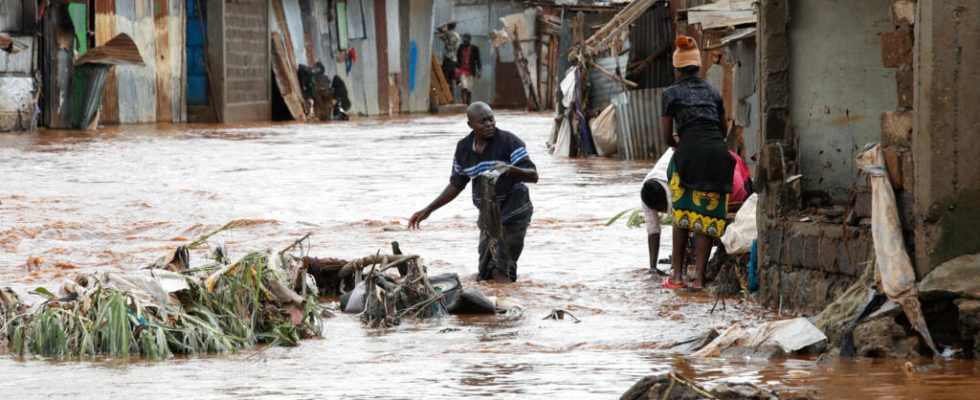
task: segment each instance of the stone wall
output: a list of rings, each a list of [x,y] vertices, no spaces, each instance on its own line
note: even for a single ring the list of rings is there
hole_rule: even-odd
[[[765,248],[766,253],[759,255],[770,262],[760,268],[761,303],[770,308],[796,311],[811,315],[818,313],[857,280],[874,256],[868,227],[845,226],[838,223],[784,222],[763,233],[759,240],[768,244]]]

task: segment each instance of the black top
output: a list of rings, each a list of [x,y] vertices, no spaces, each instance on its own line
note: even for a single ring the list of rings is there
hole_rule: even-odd
[[[464,54],[464,48],[470,48],[470,68],[472,73],[477,73],[481,71],[482,66],[479,48],[471,44],[471,45],[462,44],[457,50],[457,66],[462,65]]]
[[[472,178],[493,168],[499,161],[522,168],[537,169],[529,157],[524,142],[511,132],[497,129],[495,135],[487,141],[483,153],[478,155],[474,150],[475,133],[472,132],[457,143],[450,180],[452,185],[462,190]],[[496,194],[501,207],[501,219],[503,223],[528,215],[533,210],[527,186],[522,182],[508,175],[502,175],[496,183]],[[479,209],[481,198],[478,186],[474,185],[472,191],[473,204]]]
[[[662,102],[662,116],[673,117],[676,131],[681,135],[692,122],[700,122],[718,124],[720,120],[720,114],[724,113],[724,104],[719,91],[699,77],[689,77],[681,80],[664,91]]]

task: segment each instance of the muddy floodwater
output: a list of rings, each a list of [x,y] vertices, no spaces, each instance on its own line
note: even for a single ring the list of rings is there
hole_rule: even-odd
[[[832,398],[980,398],[980,380],[975,362],[918,362],[914,372],[906,373],[902,361],[854,360],[825,364],[812,360],[688,359],[670,355],[661,348],[671,341],[736,322],[753,325],[779,316],[754,306],[729,301],[725,310],[709,314],[713,297],[663,290],[647,276],[645,230],[602,225],[617,212],[638,205],[640,182],[653,163],[550,158],[545,149],[551,117],[501,112],[497,124],[523,138],[542,178],[530,188],[535,210],[515,284],[506,286],[475,282],[478,232],[469,190],[423,223],[421,231],[406,231],[407,217],[433,199],[447,183],[456,141],[469,131],[461,117],[426,117],[325,124],[273,124],[234,126],[130,126],[90,132],[46,132],[0,135],[0,286],[50,286],[80,271],[140,269],[172,248],[233,220],[249,220],[247,225],[218,235],[211,241],[226,243],[232,258],[263,248],[281,248],[312,231],[312,256],[350,258],[373,254],[397,239],[405,252],[423,255],[431,273],[458,272],[466,284],[493,296],[509,296],[526,307],[524,316],[449,317],[425,322],[408,321],[394,329],[368,329],[355,316],[341,315],[324,320],[323,339],[309,340],[294,348],[275,347],[233,354],[154,361],[59,361],[0,355],[0,399],[42,398],[295,399],[364,398],[457,398],[461,397],[615,399],[640,377],[673,368],[701,382],[750,381],[780,390]],[[542,320],[554,307],[571,311],[581,322]],[[28,260],[41,266],[27,270]]]

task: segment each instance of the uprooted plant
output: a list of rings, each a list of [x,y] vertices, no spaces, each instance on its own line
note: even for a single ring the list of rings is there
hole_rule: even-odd
[[[138,356],[164,358],[176,354],[221,353],[250,348],[260,344],[293,346],[303,338],[319,336],[320,317],[315,284],[298,262],[301,258],[289,253],[301,247],[308,235],[281,252],[253,252],[228,265],[223,254],[207,266],[189,269],[186,249],[201,246],[202,240],[179,248],[159,263],[146,269],[123,273],[100,273],[81,275],[65,286],[66,296],[60,298],[45,290],[36,290],[50,296],[46,302],[27,307],[7,290],[0,298],[0,322],[10,348],[15,354],[66,357],[106,355],[119,358]]]

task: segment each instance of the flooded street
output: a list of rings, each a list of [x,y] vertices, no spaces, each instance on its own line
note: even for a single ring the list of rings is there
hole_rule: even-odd
[[[218,234],[211,241],[227,243],[232,259],[261,248],[281,248],[312,231],[312,256],[354,258],[389,250],[389,242],[398,241],[405,252],[422,255],[431,273],[457,272],[466,284],[489,295],[511,297],[528,309],[523,317],[451,317],[425,322],[408,321],[393,329],[368,329],[356,316],[340,315],[324,320],[323,339],[304,341],[300,346],[157,362],[137,360],[129,362],[22,360],[10,355],[0,355],[0,399],[53,397],[84,398],[454,398],[458,397],[616,399],[640,377],[673,368],[698,381],[750,381],[778,389],[830,398],[977,398],[980,388],[975,362],[922,363],[914,373],[906,374],[902,361],[854,360],[823,366],[814,360],[686,359],[671,356],[660,348],[672,341],[736,322],[751,325],[777,317],[771,312],[730,300],[726,310],[709,314],[714,298],[707,294],[681,294],[659,288],[645,272],[647,260],[645,230],[602,226],[615,213],[639,205],[639,186],[652,164],[601,159],[552,159],[544,147],[552,124],[550,116],[501,112],[497,125],[522,137],[540,174],[540,183],[529,186],[535,210],[514,286],[474,282],[477,265],[477,213],[466,192],[423,223],[420,231],[406,231],[407,217],[433,199],[447,184],[456,141],[469,131],[462,117],[426,117],[314,125],[298,124],[227,126],[128,126],[91,132],[44,132],[0,135],[0,286],[60,286],[59,281],[80,271],[140,269],[175,247],[234,220],[248,220],[245,226]],[[542,320],[554,307],[569,310],[583,322]],[[661,255],[669,253],[669,242],[663,241]],[[194,252],[191,259],[200,262],[203,252]]]

